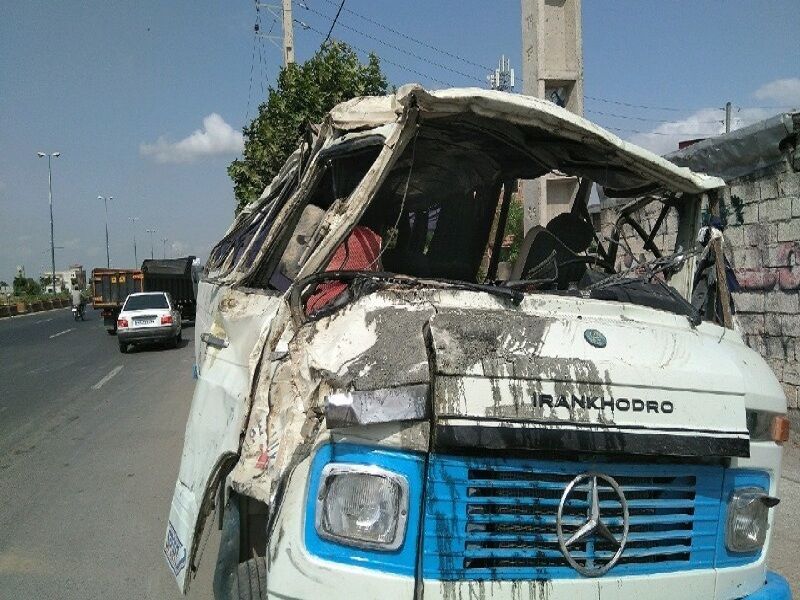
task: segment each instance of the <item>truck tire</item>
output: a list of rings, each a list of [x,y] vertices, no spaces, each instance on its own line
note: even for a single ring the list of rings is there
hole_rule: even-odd
[[[109,335],[113,335],[117,332],[113,329],[107,328],[106,330]]]
[[[238,585],[238,600],[266,600],[267,596],[265,587],[266,583],[266,566],[265,557],[258,556],[238,565],[237,581]]]
[[[215,600],[267,600],[266,584],[266,558],[255,553],[253,545],[258,540],[252,540],[248,532],[250,528],[248,517],[248,500],[232,492],[223,510],[219,552],[217,558],[213,586]],[[260,528],[262,521],[256,518],[256,526]]]

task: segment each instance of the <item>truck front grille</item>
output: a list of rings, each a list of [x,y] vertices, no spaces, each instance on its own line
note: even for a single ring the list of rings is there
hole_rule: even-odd
[[[710,466],[566,462],[433,455],[429,464],[426,499],[423,569],[425,577],[446,580],[546,579],[581,577],[568,563],[559,549],[556,524],[559,501],[568,483],[576,476],[591,470],[611,476],[620,484],[628,503],[630,519],[628,541],[619,561],[607,576],[630,575],[712,567],[714,562],[723,475],[723,468]],[[613,490],[600,489],[602,519],[616,536],[622,533],[622,513]],[[564,510],[564,524],[575,528],[585,520],[589,503],[583,499],[588,486],[582,485],[572,494]],[[589,556],[600,561],[612,555],[615,549],[597,535],[572,550],[576,558]]]

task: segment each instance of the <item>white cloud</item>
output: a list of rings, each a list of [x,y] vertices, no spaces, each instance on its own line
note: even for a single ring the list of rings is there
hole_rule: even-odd
[[[242,152],[244,145],[244,141],[242,133],[233,129],[219,114],[213,113],[203,118],[203,128],[196,130],[190,135],[178,142],[171,142],[161,135],[153,144],[144,143],[140,144],[140,154],[151,157],[158,163],[185,163],[192,162],[200,158],[221,155],[234,155]]]
[[[800,78],[787,78],[773,81],[760,87],[753,95],[758,99],[772,101],[782,106],[789,107],[796,107],[800,106]]]
[[[646,148],[658,154],[664,154],[677,150],[679,142],[693,139],[711,137],[724,133],[724,110],[717,108],[704,108],[683,119],[663,124],[646,133],[638,133],[631,136],[629,141]],[[775,112],[758,108],[746,108],[733,112],[731,130],[738,129],[767,118]]]
[[[637,133],[629,137],[629,141],[646,148],[658,154],[664,154],[677,150],[679,142],[692,139],[709,137],[724,133],[724,110],[720,108],[702,108],[685,118],[662,124],[647,132]],[[760,87],[753,95],[760,101],[770,101],[782,106],[800,105],[800,78],[774,80]],[[770,117],[777,113],[778,109],[759,108],[734,108],[732,115],[732,130],[741,128]]]

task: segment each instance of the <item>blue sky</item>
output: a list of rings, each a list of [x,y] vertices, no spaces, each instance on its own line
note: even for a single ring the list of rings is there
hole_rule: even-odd
[[[140,1],[97,0],[50,2],[28,0],[0,6],[0,279],[10,281],[18,264],[34,277],[49,261],[49,223],[46,161],[36,158],[36,151],[63,153],[52,165],[58,269],[78,261],[88,269],[105,265],[103,195],[116,198],[109,206],[112,266],[134,266],[132,238],[136,232],[140,260],[151,252],[147,228],[155,228],[155,255],[161,255],[165,236],[168,253],[205,255],[231,222],[235,200],[225,168],[241,147],[240,130],[280,68],[281,52],[264,39],[253,54],[254,3],[246,0]],[[778,112],[781,107],[800,105],[800,55],[796,37],[800,22],[796,0],[746,1],[583,0],[583,41],[587,116],[625,137],[664,153],[680,139],[719,131],[724,101],[733,101],[737,126]],[[384,69],[392,85],[416,81],[430,87],[486,85],[485,75],[505,53],[521,76],[520,0],[408,0],[402,3],[348,0],[333,36],[385,58]],[[295,18],[310,27],[296,25],[295,39],[298,61],[315,51],[337,7],[336,0],[307,0],[295,3]],[[262,7],[262,30],[269,30],[273,17]],[[386,25],[405,35],[397,35],[361,17]],[[134,228],[127,217],[140,217]]]

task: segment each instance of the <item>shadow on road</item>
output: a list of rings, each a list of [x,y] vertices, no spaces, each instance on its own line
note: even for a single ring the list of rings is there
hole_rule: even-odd
[[[170,343],[158,342],[151,342],[147,343],[138,343],[135,345],[128,345],[127,353],[131,354],[150,351],[155,352],[166,352],[175,350]],[[187,347],[192,341],[191,339],[183,338],[177,345],[178,349]]]

